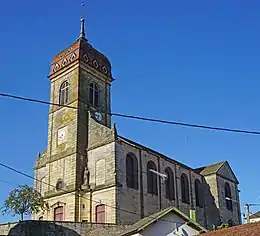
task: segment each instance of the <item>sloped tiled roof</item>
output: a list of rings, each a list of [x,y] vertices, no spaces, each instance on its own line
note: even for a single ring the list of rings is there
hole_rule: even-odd
[[[217,231],[208,231],[210,232],[200,234],[200,235],[205,236],[259,236],[260,234],[260,222],[256,222],[258,223],[249,223],[236,226],[228,228],[216,230]]]
[[[160,219],[169,213],[172,212],[174,213],[184,220],[190,227],[194,228],[199,231],[207,232],[207,230],[199,224],[198,223],[194,221],[182,212],[175,207],[169,207],[164,210],[157,212],[140,220],[134,224],[133,224],[132,228],[124,232],[121,236],[126,236],[131,235],[134,233],[136,233],[144,229]]]
[[[196,172],[201,174],[204,175],[208,175],[217,173],[220,168],[224,165],[226,161],[224,161],[210,165],[202,167],[195,169]]]
[[[250,216],[249,218],[251,219],[260,218],[260,211],[257,212],[251,215]]]

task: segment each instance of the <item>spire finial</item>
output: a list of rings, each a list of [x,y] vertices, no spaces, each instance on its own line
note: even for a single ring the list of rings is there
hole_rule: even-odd
[[[81,3],[82,10],[81,19],[81,27],[80,34],[80,38],[85,38],[85,25],[84,10],[84,0],[82,0]]]

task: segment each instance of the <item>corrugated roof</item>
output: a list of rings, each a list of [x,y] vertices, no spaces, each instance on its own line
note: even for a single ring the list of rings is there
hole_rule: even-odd
[[[171,206],[173,207],[166,208],[166,209],[155,213],[142,219],[135,223],[131,229],[125,232],[120,236],[125,236],[133,234],[143,230],[150,225],[158,220],[159,220],[166,215],[171,212],[175,213],[177,215],[185,221],[189,226],[194,228],[198,230],[199,231],[207,232],[207,230],[199,224],[198,223],[194,221],[182,212],[175,207]]]
[[[210,231],[206,233],[199,235],[208,236],[259,236],[260,234],[260,222],[256,222],[258,223],[250,223],[244,224],[237,226],[232,227],[218,230],[214,231]]]

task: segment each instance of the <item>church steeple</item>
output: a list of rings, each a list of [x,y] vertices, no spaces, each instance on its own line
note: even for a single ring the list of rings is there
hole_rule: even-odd
[[[80,34],[79,39],[84,38],[85,38],[86,34],[85,36],[85,25],[84,10],[84,1],[82,1],[81,4],[82,10],[81,19],[81,23]]]
[[[82,62],[89,66],[97,72],[97,71],[105,76],[112,82],[113,80],[111,69],[111,65],[107,57],[103,54],[94,48],[92,46],[88,41],[85,30],[85,18],[84,9],[85,3],[84,5],[85,0],[81,0],[81,13],[80,28],[80,32],[79,36],[75,42],[64,50],[57,54],[52,61],[51,66],[51,70],[49,76],[50,80],[65,70],[73,66],[78,62]]]

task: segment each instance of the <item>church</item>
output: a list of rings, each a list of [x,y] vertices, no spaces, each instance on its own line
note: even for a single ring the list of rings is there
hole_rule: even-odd
[[[35,179],[34,188],[40,192],[49,206],[48,211],[38,213],[32,217],[37,220],[123,224],[132,224],[147,216],[171,206],[175,207],[193,218],[207,229],[222,223],[241,224],[240,202],[239,198],[238,181],[228,162],[226,161],[195,169],[174,160],[150,148],[119,135],[116,126],[111,123],[111,87],[114,80],[109,59],[91,45],[85,35],[85,20],[82,16],[80,36],[76,41],[54,57],[50,66],[50,105],[48,117],[48,141],[46,149],[38,156],[34,171]]]

